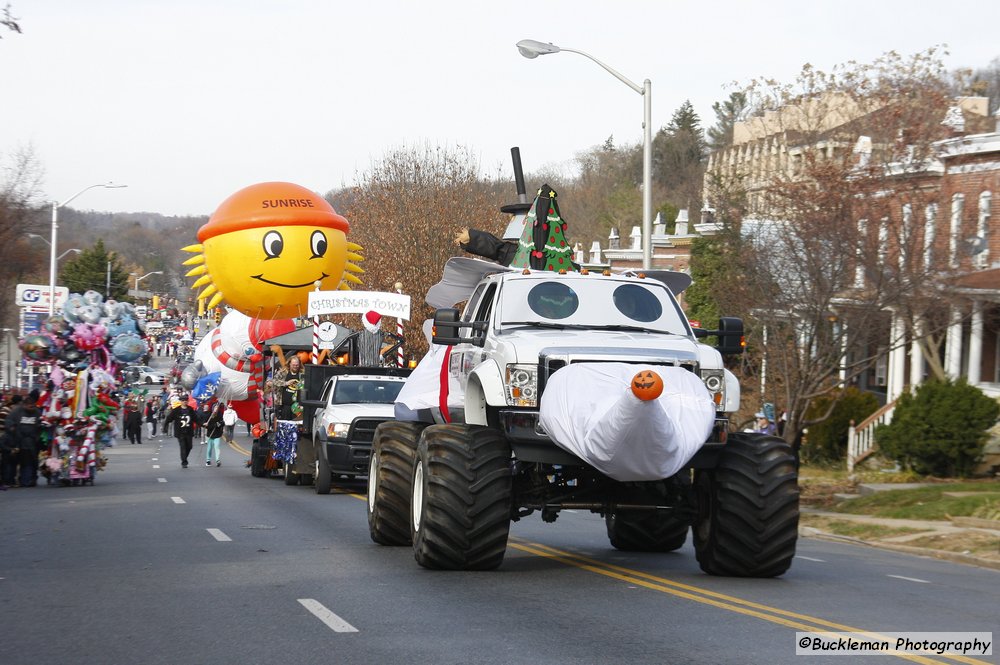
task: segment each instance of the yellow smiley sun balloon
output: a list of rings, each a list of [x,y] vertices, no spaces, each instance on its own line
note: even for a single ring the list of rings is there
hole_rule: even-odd
[[[302,186],[283,182],[266,182],[246,187],[227,198],[198,232],[199,244],[182,248],[196,255],[183,263],[195,266],[186,275],[198,277],[192,288],[204,287],[198,298],[209,298],[208,308],[223,302],[252,318],[279,319],[307,316],[309,294],[319,281],[321,290],[349,290],[351,284],[362,284],[356,274],[365,272],[354,262],[362,261],[361,246],[347,241],[348,221],[320,196]]]

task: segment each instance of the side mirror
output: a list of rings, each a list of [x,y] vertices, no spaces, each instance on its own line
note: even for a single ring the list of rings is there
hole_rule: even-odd
[[[695,328],[693,332],[697,338],[718,337],[717,350],[723,355],[729,355],[742,354],[745,350],[745,343],[743,323],[741,319],[736,317],[720,317],[718,330],[708,330]]]
[[[719,330],[717,333],[719,340],[718,350],[723,355],[729,355],[742,354],[745,349],[745,343],[743,323],[740,318],[732,317],[721,317],[719,321]]]
[[[461,341],[459,337],[459,328],[458,324],[460,315],[459,310],[455,308],[444,308],[436,310],[433,322],[432,344],[455,345]]]

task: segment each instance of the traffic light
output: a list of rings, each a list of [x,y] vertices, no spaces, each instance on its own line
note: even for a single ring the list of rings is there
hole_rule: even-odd
[[[152,298],[152,309],[154,310],[158,310],[159,308],[159,296],[155,294],[154,294]]]
[[[221,308],[217,307],[215,309],[214,318],[215,324],[218,325],[220,324],[222,316]]]

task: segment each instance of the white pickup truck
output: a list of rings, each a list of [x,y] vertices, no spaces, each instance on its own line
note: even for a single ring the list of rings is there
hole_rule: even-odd
[[[367,474],[372,442],[377,425],[394,418],[394,402],[410,371],[393,368],[359,367],[340,367],[341,371],[327,378],[318,401],[304,401],[307,407],[317,407],[311,422],[311,439],[314,457],[314,487],[317,493],[326,495],[330,492],[333,475],[352,477]],[[306,441],[300,440],[300,448]]]

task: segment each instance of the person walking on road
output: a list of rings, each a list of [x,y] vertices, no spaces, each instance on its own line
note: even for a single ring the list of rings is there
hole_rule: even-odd
[[[234,443],[234,431],[238,418],[238,414],[229,402],[227,402],[226,407],[223,413],[224,432],[224,436],[228,443],[230,444]]]
[[[188,468],[188,458],[193,447],[193,440],[197,416],[196,412],[187,402],[188,396],[182,393],[166,417],[164,425],[173,425],[173,430],[178,441],[180,450],[180,456],[182,468]]]
[[[26,401],[20,403],[12,409],[5,422],[5,431],[11,434],[14,438],[14,449],[18,468],[18,480],[21,487],[28,487],[33,486],[37,483],[39,437],[41,429],[41,413],[37,407],[37,402],[40,394],[37,389],[32,389]]]
[[[129,401],[126,405],[124,424],[125,433],[131,444],[142,444],[142,416],[139,405],[133,401]]]
[[[148,438],[155,438],[156,434],[158,415],[158,403],[157,399],[153,397],[149,397],[146,402],[144,409],[144,419],[148,429]]]
[[[170,403],[172,396],[171,391],[168,391],[167,386],[164,385],[158,397],[158,411],[160,419],[164,420],[170,409]],[[168,428],[164,423],[161,428],[161,431],[164,436],[169,436],[170,433]]]
[[[8,428],[6,424],[12,410],[21,404],[23,399],[21,395],[15,394],[0,407],[0,415],[3,421],[3,429],[0,433],[0,490],[5,490],[16,483],[17,460],[16,433],[13,429]]]
[[[204,427],[211,413],[212,405],[207,402],[199,407],[198,414],[197,427],[196,434],[200,440],[200,445],[206,445],[207,441],[206,431]]]
[[[213,453],[214,450],[215,463],[217,467],[221,466],[220,451],[221,438],[225,427],[223,417],[223,406],[221,402],[216,402],[212,408],[204,424],[204,428],[206,439],[206,466],[211,466]]]

